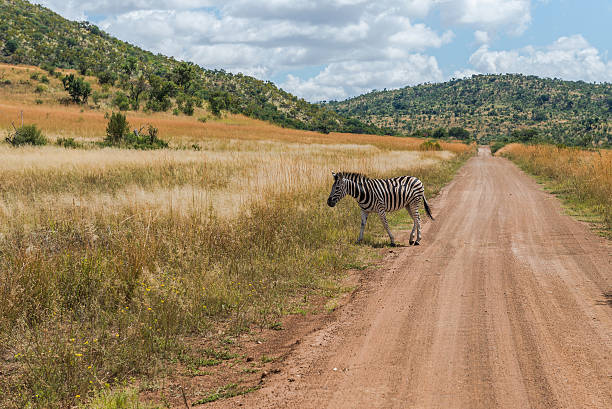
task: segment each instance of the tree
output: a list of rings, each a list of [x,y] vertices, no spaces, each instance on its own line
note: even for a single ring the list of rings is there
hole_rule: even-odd
[[[18,45],[17,41],[13,39],[9,39],[5,44],[4,49],[4,51],[6,55],[12,55],[18,49]]]
[[[126,60],[121,67],[121,68],[125,73],[128,77],[136,70],[137,66],[137,61],[135,57],[131,56],[129,56]]]
[[[65,89],[70,95],[75,103],[87,103],[88,98],[91,93],[91,85],[87,82],[81,77],[75,77],[73,73],[65,76],[62,80]]]
[[[432,137],[435,138],[442,139],[448,137],[448,133],[446,129],[441,127],[439,128],[438,128],[433,132]]]
[[[114,85],[117,79],[117,75],[113,72],[109,71],[105,71],[98,74],[98,80],[101,85],[107,84]]]
[[[147,83],[145,78],[143,75],[139,75],[137,78],[130,81],[130,96],[129,94],[131,104],[133,109],[137,111],[140,106],[140,96],[143,92],[147,90]]]
[[[524,143],[535,142],[538,138],[538,133],[537,129],[533,128],[529,128],[527,129],[513,130],[511,134],[511,139],[520,142]]]
[[[109,120],[106,130],[107,138],[106,136],[106,141],[112,144],[119,144],[127,136],[130,131],[128,122],[125,115],[118,113],[113,112]]]
[[[195,66],[191,63],[183,62],[174,68],[173,73],[173,79],[175,84],[184,91],[188,89],[191,82],[195,79],[196,75],[196,71]]]
[[[230,109],[230,97],[228,93],[219,91],[217,91],[209,95],[209,103],[211,111],[215,116],[220,116],[222,110]]]
[[[470,132],[465,129],[461,127],[453,127],[449,129],[448,134],[449,136],[453,138],[462,140],[466,140],[470,138]]]
[[[149,100],[147,103],[147,108],[153,111],[167,111],[171,105],[170,97],[176,96],[176,87],[174,83],[156,75],[149,75],[149,82],[150,86],[149,95]]]

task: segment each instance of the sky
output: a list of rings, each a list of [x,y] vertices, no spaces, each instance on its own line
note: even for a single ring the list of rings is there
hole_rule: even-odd
[[[608,58],[612,43],[612,0],[376,0],[224,0],[33,0],[72,20],[88,20],[118,38],[150,51],[193,62],[205,68],[239,72],[273,82],[283,89],[309,101],[342,100],[374,90],[392,89],[428,82],[439,82],[480,73],[518,73],[591,82],[612,82],[612,61]]]

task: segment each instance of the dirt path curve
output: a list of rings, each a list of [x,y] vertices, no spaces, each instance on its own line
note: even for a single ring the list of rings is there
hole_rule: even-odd
[[[400,248],[385,261],[383,269],[368,275],[332,324],[306,337],[284,363],[282,372],[271,377],[260,391],[217,404],[228,407],[283,408],[612,408],[612,247],[609,242],[596,236],[583,224],[563,215],[558,200],[540,189],[536,183],[506,159],[492,158],[488,149],[481,148],[437,199],[433,212],[437,220],[426,225],[421,246]]]

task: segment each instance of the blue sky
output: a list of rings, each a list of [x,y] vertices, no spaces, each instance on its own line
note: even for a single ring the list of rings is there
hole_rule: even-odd
[[[437,82],[478,73],[520,73],[592,82],[612,82],[612,63],[608,56],[612,41],[612,2],[601,0],[402,0],[379,0],[375,2],[363,0],[171,0],[38,0],[45,6],[70,19],[92,21],[114,36],[151,51],[194,62],[206,68],[222,68],[231,72],[240,72],[273,82],[284,89],[310,101],[343,99],[376,89],[395,88],[427,82]]]

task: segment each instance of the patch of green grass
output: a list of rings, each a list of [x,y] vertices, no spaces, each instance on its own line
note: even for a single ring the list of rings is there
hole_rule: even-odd
[[[284,329],[282,323],[280,322],[275,322],[268,327],[273,330],[279,331]]]
[[[268,355],[262,355],[260,359],[263,364],[273,362],[275,361],[275,358],[267,356]]]
[[[162,406],[148,404],[139,401],[137,389],[127,388],[125,389],[117,389],[115,390],[103,389],[95,393],[92,399],[87,403],[80,404],[78,407],[81,409],[162,409]]]
[[[259,386],[250,387],[246,388],[240,388],[236,383],[230,383],[207,393],[205,397],[193,403],[193,405],[199,405],[212,402],[219,400],[233,397],[246,394],[259,389]]]
[[[213,358],[217,360],[229,360],[238,357],[238,354],[230,352],[226,350],[217,350],[210,348],[209,349],[205,349],[205,353],[208,357]]]

